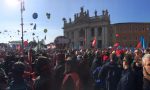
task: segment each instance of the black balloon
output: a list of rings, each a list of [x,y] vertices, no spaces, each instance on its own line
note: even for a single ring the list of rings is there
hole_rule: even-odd
[[[37,13],[33,13],[32,17],[34,18],[32,19],[37,19],[38,18],[38,14]]]

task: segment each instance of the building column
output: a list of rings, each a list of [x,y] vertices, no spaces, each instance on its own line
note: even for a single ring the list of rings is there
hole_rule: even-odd
[[[105,28],[106,27],[102,26],[102,48],[106,47],[105,46]]]
[[[87,48],[87,28],[84,29],[85,34],[84,41],[84,48]]]
[[[77,49],[78,49],[78,38],[77,37],[79,36],[78,33],[79,35],[78,30],[75,30],[74,35],[75,36],[74,39],[75,37],[74,42],[74,48]]]
[[[87,38],[86,43],[86,48],[90,48],[90,38],[91,40],[90,28],[86,28],[87,33],[86,31],[87,34],[87,37],[86,40]]]
[[[108,48],[108,39],[109,35],[108,34],[108,29],[106,25],[105,27],[105,48]]]
[[[97,45],[98,41],[98,28],[96,26],[94,29],[95,34],[94,32],[94,34],[96,38],[96,46],[95,47],[97,48],[98,43]]]

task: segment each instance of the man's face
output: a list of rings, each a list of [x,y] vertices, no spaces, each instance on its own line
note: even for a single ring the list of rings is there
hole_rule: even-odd
[[[145,61],[144,66],[147,72],[150,73],[150,58],[145,58]]]

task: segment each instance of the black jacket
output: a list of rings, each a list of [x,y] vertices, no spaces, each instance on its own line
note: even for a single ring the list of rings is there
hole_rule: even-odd
[[[143,81],[143,90],[150,90],[150,81],[144,78]]]
[[[110,62],[107,63],[103,66],[102,67],[99,73],[99,78],[105,82],[105,86],[106,90],[116,90],[117,89],[117,85],[120,79],[121,75],[121,70],[116,63]]]
[[[123,71],[122,76],[118,84],[117,90],[135,90],[135,82],[134,75],[131,69],[130,68],[128,69]]]

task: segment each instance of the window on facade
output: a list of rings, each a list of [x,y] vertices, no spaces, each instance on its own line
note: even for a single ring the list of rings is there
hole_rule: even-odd
[[[93,27],[91,30],[91,36],[94,37],[95,33],[95,31]]]
[[[102,48],[102,40],[98,40],[98,48]]]
[[[85,37],[85,32],[82,28],[79,32],[79,37]]]
[[[98,36],[101,36],[102,34],[102,27],[99,27],[98,30]]]
[[[69,33],[67,32],[66,31],[66,36],[69,37]]]
[[[71,32],[71,38],[74,38],[74,32]]]
[[[84,42],[82,41],[80,41],[80,46],[83,46],[84,44]]]
[[[70,43],[72,44],[72,48],[74,48],[74,42]]]

